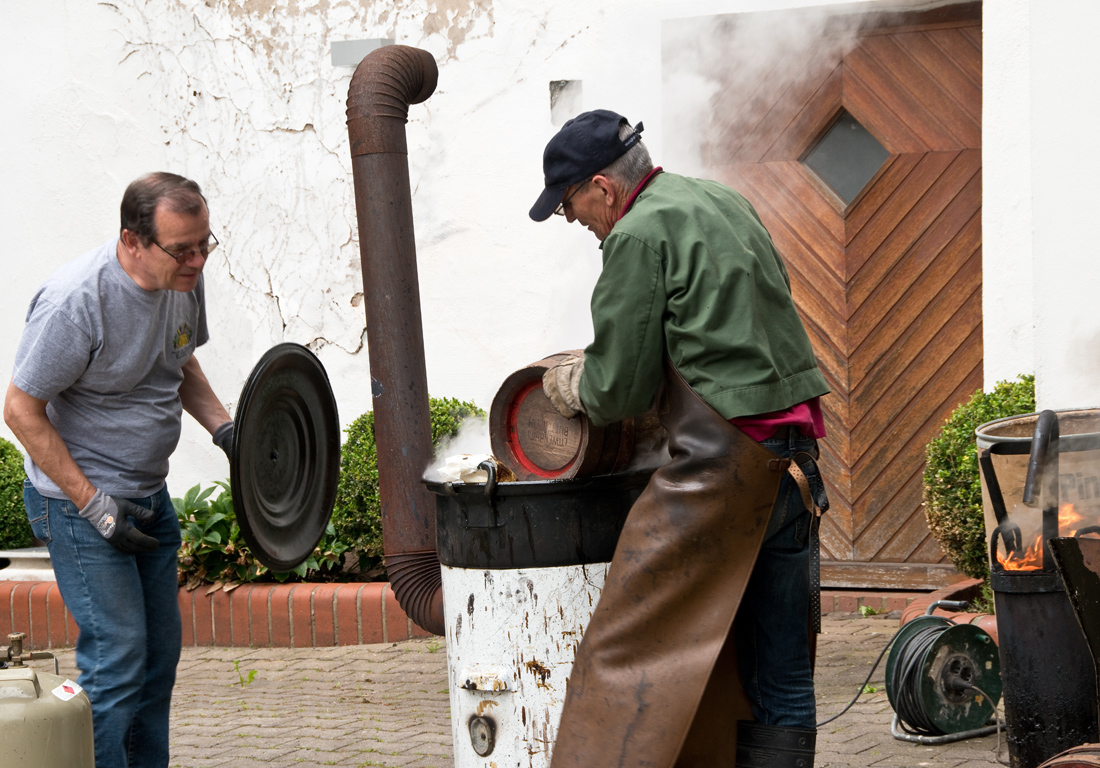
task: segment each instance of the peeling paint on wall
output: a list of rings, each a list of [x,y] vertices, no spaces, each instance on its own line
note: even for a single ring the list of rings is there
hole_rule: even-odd
[[[449,41],[448,57],[453,57],[456,50],[473,32],[492,37],[494,23],[492,4],[489,0],[438,0],[433,9],[425,18],[423,28],[425,35],[446,34]]]
[[[419,26],[418,36],[442,36],[451,57],[468,38],[493,33],[492,3],[481,0],[443,0],[428,7],[410,0],[395,3],[316,0],[170,0],[151,11],[144,2],[125,0],[116,4],[130,57],[139,56],[145,75],[163,84],[163,97],[154,107],[161,115],[163,138],[172,168],[199,180],[211,203],[212,226],[225,245],[208,267],[209,281],[227,286],[238,329],[261,342],[245,355],[255,359],[271,340],[293,340],[318,350],[332,344],[351,355],[363,350],[365,322],[361,306],[361,281],[344,107],[350,72],[329,66],[329,45],[352,28],[373,36],[402,38]]]

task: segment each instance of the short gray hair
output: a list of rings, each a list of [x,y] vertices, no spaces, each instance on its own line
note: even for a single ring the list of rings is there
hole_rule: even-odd
[[[607,176],[622,186],[629,192],[634,190],[654,168],[651,157],[643,142],[639,139],[635,145],[605,168],[598,174]],[[634,134],[634,129],[625,120],[619,127],[619,140],[625,140]]]
[[[190,179],[169,172],[153,172],[132,182],[125,191],[120,208],[121,230],[129,230],[135,233],[147,247],[158,236],[155,227],[155,213],[159,205],[164,203],[168,211],[194,216],[200,215],[207,204],[198,184]]]

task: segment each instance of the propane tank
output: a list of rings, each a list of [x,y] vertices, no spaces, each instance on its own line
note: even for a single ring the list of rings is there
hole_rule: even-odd
[[[25,633],[15,633],[8,636],[10,644],[6,650],[7,663],[0,671],[0,764],[6,768],[94,768],[93,732],[90,700],[74,681],[28,668],[23,662],[30,659],[53,658],[52,654],[44,652],[24,652],[22,646]]]

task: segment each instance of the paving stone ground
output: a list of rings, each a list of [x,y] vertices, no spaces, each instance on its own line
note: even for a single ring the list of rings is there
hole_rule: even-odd
[[[380,766],[386,768],[453,768],[447,688],[446,652],[441,638],[392,644],[313,649],[184,648],[170,726],[173,768],[225,768],[232,767],[311,768],[318,766]],[[890,735],[891,710],[884,690],[884,662],[871,681],[877,692],[864,695],[846,715],[820,729],[817,768],[893,767],[974,768],[998,766],[995,735],[936,747],[898,741]],[[825,616],[818,651],[817,679],[819,720],[836,713],[852,698],[879,652],[899,625],[895,614],[865,618],[845,613]],[[73,651],[59,653],[62,674],[75,675]],[[1000,754],[1008,762],[1002,741]]]

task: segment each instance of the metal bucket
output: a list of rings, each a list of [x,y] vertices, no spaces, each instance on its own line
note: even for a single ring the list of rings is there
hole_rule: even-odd
[[[1083,532],[1094,518],[1100,520],[1100,409],[1088,409],[1013,417],[983,424],[976,429],[981,478],[984,516],[996,610],[1010,760],[1012,768],[1035,768],[1048,758],[1084,742],[1097,741],[1097,690],[1089,651],[1049,551],[1049,538]],[[1083,518],[1067,530],[1074,515]],[[1071,504],[1073,515],[1064,514]]]

